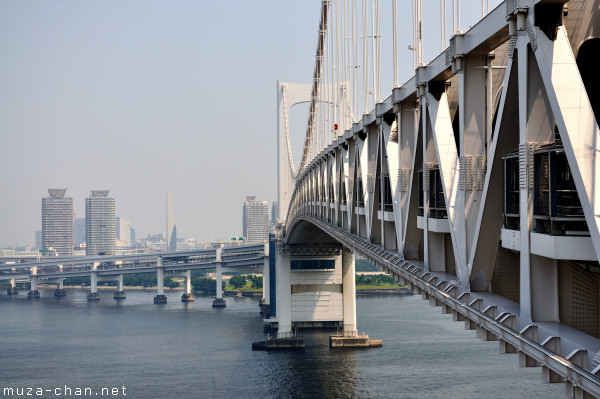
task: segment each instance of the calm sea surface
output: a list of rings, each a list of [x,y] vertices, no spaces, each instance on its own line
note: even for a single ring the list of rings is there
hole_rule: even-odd
[[[51,291],[41,291],[42,299],[29,301],[23,291],[16,297],[7,297],[4,290],[0,295],[0,398],[4,398],[4,388],[13,388],[13,397],[26,397],[17,395],[17,389],[31,388],[29,397],[55,398],[89,397],[166,398],[563,398],[564,384],[542,384],[540,368],[519,369],[517,355],[499,355],[497,342],[482,342],[473,331],[465,331],[463,322],[453,323],[450,315],[442,315],[439,307],[431,307],[418,296],[407,297],[389,296],[357,297],[358,329],[374,339],[383,339],[383,347],[366,350],[330,350],[328,345],[329,332],[304,331],[306,350],[296,352],[263,352],[251,350],[251,342],[265,339],[256,298],[227,298],[226,309],[212,309],[212,299],[198,296],[193,303],[182,304],[179,292],[167,293],[168,305],[153,305],[153,292],[127,292],[127,300],[120,302],[114,301],[112,292],[100,291],[101,301],[88,304],[85,291],[69,291],[66,298],[54,298]]]

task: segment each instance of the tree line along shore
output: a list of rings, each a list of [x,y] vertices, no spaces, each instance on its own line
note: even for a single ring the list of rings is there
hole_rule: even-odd
[[[406,286],[401,286],[390,276],[378,270],[374,265],[363,259],[356,259],[356,286],[357,294],[377,293],[410,293]],[[259,295],[263,288],[263,279],[261,274],[236,274],[231,276],[223,275],[222,290],[228,294],[242,293]],[[197,270],[192,272],[191,285],[196,293],[216,294],[216,283],[214,270]],[[123,275],[123,285],[130,288],[151,289],[157,285],[157,276],[153,273]],[[72,277],[63,279],[65,288],[72,287],[88,287],[90,283],[90,277]],[[168,277],[164,279],[164,287],[172,289],[183,289],[184,279]],[[116,286],[116,281],[104,281],[98,283],[98,288]],[[25,283],[25,287],[29,284]]]

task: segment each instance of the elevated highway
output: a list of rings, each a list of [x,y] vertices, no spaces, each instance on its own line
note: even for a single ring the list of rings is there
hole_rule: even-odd
[[[157,273],[157,302],[165,301],[163,282],[165,276],[169,277],[176,276],[185,277],[186,287],[182,299],[193,300],[190,271],[202,269],[217,269],[217,302],[224,307],[221,288],[222,272],[262,272],[268,255],[268,245],[262,244],[241,246],[203,249],[194,251],[141,254],[74,257],[54,257],[33,262],[28,259],[1,260],[10,263],[0,263],[0,281],[9,281],[11,285],[8,290],[9,294],[14,294],[16,281],[27,281],[31,283],[30,297],[38,297],[37,283],[57,283],[56,295],[64,295],[63,279],[71,277],[90,277],[91,281],[89,300],[99,299],[97,292],[97,281],[117,281],[118,285],[115,299],[124,299],[122,276],[128,274]]]

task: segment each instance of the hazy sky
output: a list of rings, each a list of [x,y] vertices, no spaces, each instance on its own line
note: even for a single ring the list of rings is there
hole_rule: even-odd
[[[116,215],[129,220],[139,237],[165,232],[165,192],[175,192],[175,217],[179,237],[191,237],[204,241],[241,234],[243,201],[248,194],[270,203],[276,199],[276,80],[306,82],[312,80],[321,1],[262,0],[258,1],[152,0],[0,0],[0,247],[34,244],[36,230],[41,230],[41,198],[48,196],[47,188],[67,188],[67,195],[73,197],[76,217],[84,217],[84,201],[92,189],[108,189],[116,201]],[[406,48],[411,41],[410,2],[399,0],[400,7],[408,7],[402,22],[401,56],[407,60],[400,73],[401,82],[412,76],[412,55]],[[438,32],[426,54],[436,54],[440,49]],[[475,6],[480,7],[480,1],[462,1],[465,14]],[[391,10],[391,0],[382,0],[382,10]],[[440,15],[426,9],[434,23]],[[480,16],[481,8],[476,8],[472,20]],[[303,125],[307,115],[296,115]],[[466,27],[470,15],[462,16]]]

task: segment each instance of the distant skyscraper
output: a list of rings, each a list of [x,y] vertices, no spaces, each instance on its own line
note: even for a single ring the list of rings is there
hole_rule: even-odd
[[[272,227],[273,226],[277,224],[277,221],[279,212],[279,208],[277,200],[272,202],[271,213],[271,219],[270,223]]]
[[[85,218],[76,218],[74,221],[74,244],[78,245],[82,244],[86,242]]]
[[[175,203],[174,192],[167,192],[166,197],[166,212],[167,238],[166,236],[167,251],[176,251],[176,245],[177,239],[175,221]]]
[[[255,196],[247,196],[243,208],[243,234],[247,242],[265,242],[269,240],[268,232],[269,234],[268,215],[268,203],[265,201],[257,201]]]
[[[126,247],[131,247],[132,242],[131,241],[131,227],[130,222],[121,217],[116,217],[116,238]]]
[[[73,255],[73,201],[72,197],[65,197],[66,189],[48,189],[50,197],[42,198],[42,249],[46,249],[53,248],[60,255]]]
[[[110,253],[114,252],[116,243],[115,220],[115,199],[107,197],[109,190],[92,190],[90,197],[86,198],[85,202],[86,226],[86,255],[94,255]]]

